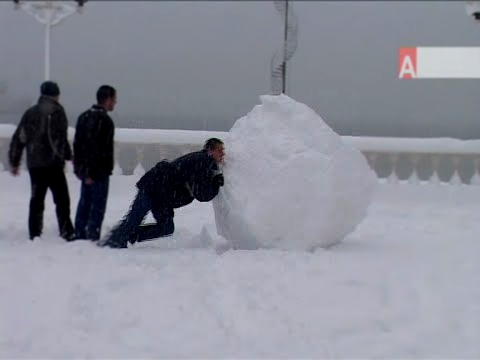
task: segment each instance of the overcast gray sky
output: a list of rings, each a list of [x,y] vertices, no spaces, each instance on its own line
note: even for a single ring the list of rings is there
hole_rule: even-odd
[[[270,92],[270,59],[282,42],[282,22],[271,1],[219,1],[172,2],[152,1],[91,1],[86,4],[84,13],[72,16],[52,32],[52,78],[60,83],[63,101],[73,127],[79,113],[93,103],[96,89],[104,82],[115,86],[119,93],[118,106],[113,115],[118,127],[141,127],[228,130],[235,120],[249,111],[259,102],[258,96]],[[480,46],[480,23],[476,24],[465,12],[465,2],[392,2],[359,2],[296,1],[292,3],[299,21],[299,45],[290,66],[289,95],[315,109],[334,130],[344,135],[443,136],[477,139],[480,135],[480,80],[425,80],[407,81],[397,79],[397,49],[403,46]],[[12,2],[0,2],[0,80],[8,80],[10,96],[36,99],[44,68],[44,34],[42,26],[26,13],[13,11]],[[17,120],[3,117],[0,122]]]

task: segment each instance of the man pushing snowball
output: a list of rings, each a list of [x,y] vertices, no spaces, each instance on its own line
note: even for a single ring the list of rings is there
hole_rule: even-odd
[[[174,233],[174,209],[185,206],[196,200],[202,202],[211,201],[218,193],[220,188],[225,182],[219,166],[224,161],[224,144],[221,139],[211,138],[206,141],[202,150],[184,155],[172,161],[163,160],[143,175],[136,185],[138,191],[129,211],[123,220],[113,229],[109,235],[97,244],[102,247],[107,246],[113,248],[127,248],[128,241],[132,244],[170,235]],[[143,220],[150,210],[157,223],[141,225]]]

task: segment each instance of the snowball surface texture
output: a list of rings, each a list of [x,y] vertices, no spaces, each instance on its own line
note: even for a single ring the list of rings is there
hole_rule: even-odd
[[[248,249],[271,248],[286,250],[310,250],[320,247],[328,247],[340,242],[363,221],[377,185],[377,177],[360,151],[345,144],[340,136],[333,131],[315,111],[285,95],[262,95],[261,104],[256,106],[245,116],[237,120],[224,140],[226,153],[223,169],[225,184],[213,202],[217,234],[226,239],[234,249]]]

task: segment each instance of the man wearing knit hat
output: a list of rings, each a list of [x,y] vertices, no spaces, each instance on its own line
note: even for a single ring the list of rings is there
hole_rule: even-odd
[[[28,222],[30,239],[34,240],[42,235],[43,225],[44,202],[47,190],[51,190],[56,208],[56,214],[60,236],[68,241],[74,237],[74,230],[70,215],[70,200],[68,186],[64,172],[65,160],[72,160],[72,151],[67,139],[68,121],[64,108],[59,102],[60,90],[57,84],[51,81],[45,81],[40,88],[40,96],[37,103],[25,112],[12,138],[9,151],[9,159],[12,175],[18,176],[23,150],[26,149],[26,160],[31,182],[31,193]]]

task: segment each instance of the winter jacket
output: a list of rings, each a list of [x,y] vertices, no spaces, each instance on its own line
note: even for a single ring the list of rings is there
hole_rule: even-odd
[[[63,106],[54,99],[46,96],[40,96],[37,104],[29,108],[24,114],[12,137],[9,152],[9,162],[12,167],[19,167],[21,160],[24,148],[26,148],[27,160],[27,167],[30,169],[34,168],[59,165],[63,167],[65,164],[65,160],[71,160],[72,156],[71,148],[67,138],[68,124],[68,120]]]
[[[76,125],[76,129],[73,146],[74,152],[74,172],[79,178],[83,179],[90,178],[94,180],[103,177],[111,175],[113,171],[114,163],[114,133],[115,129],[113,121],[108,114],[106,109],[98,105],[94,105],[88,110],[82,113],[79,117]]]
[[[144,189],[156,205],[168,208],[178,208],[189,204],[195,199],[201,202],[206,202],[210,201],[218,194],[220,186],[223,186],[223,178],[216,162],[205,150],[202,150],[184,155],[170,162],[166,160],[160,162],[146,173],[142,177],[137,183],[137,188]]]

